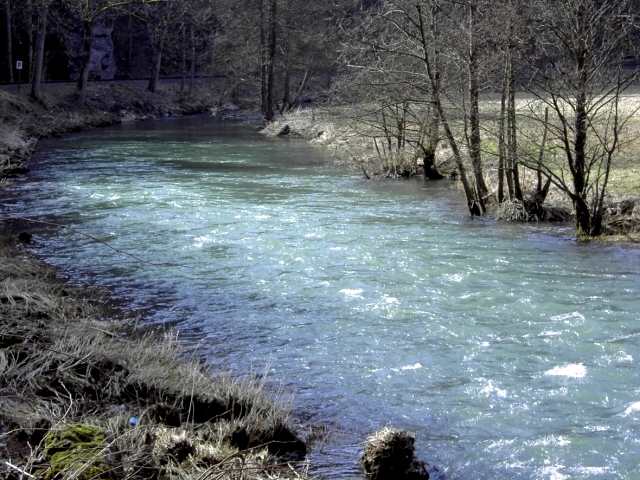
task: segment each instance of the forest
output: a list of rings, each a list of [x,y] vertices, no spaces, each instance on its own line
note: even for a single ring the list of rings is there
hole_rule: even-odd
[[[608,188],[614,168],[626,150],[632,152],[637,131],[636,102],[632,92],[637,83],[638,5],[633,1],[539,1],[535,2],[365,1],[305,2],[197,0],[177,1],[4,1],[4,81],[13,82],[20,73],[31,85],[31,97],[40,98],[42,79],[75,80],[81,100],[91,79],[148,79],[148,90],[155,93],[161,75],[180,79],[182,89],[200,76],[218,76],[224,84],[223,97],[237,104],[243,99],[257,100],[266,123],[306,102],[352,108],[349,117],[358,119],[360,135],[374,144],[382,172],[402,177],[416,174],[419,168],[427,179],[442,178],[436,164],[443,153],[453,165],[471,215],[483,216],[490,210],[505,219],[527,220],[564,219],[568,215],[544,208],[550,189],[569,200],[579,237],[596,237],[605,233]],[[21,60],[24,70],[15,72],[15,59]]]

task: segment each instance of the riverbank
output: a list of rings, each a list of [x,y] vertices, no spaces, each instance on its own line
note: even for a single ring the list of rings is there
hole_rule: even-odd
[[[93,128],[113,125],[124,122],[173,116],[190,115],[207,112],[218,103],[219,95],[213,88],[198,88],[190,94],[182,93],[177,86],[170,86],[156,93],[151,93],[140,87],[124,84],[92,84],[83,105],[78,105],[76,94],[71,86],[57,86],[46,94],[41,102],[32,101],[25,95],[15,95],[0,90],[0,182],[5,182],[12,176],[26,173],[26,162],[32,155],[40,139]]]
[[[2,478],[201,478],[205,475],[215,478],[303,478],[306,445],[292,428],[285,400],[271,398],[255,380],[238,381],[204,367],[196,358],[186,358],[175,335],[170,332],[151,332],[140,326],[145,323],[116,307],[106,292],[70,286],[51,268],[36,258],[27,248],[35,225],[31,223],[4,219],[0,236],[0,451]],[[156,95],[116,85],[94,87],[84,107],[75,109],[72,96],[49,97],[45,106],[0,91],[0,159],[2,184],[27,171],[27,163],[40,138],[137,119],[198,113],[209,110],[215,103],[214,95],[183,97],[174,92]]]
[[[382,158],[373,138],[380,135],[375,126],[369,125],[350,107],[327,107],[316,109],[302,109],[284,114],[265,127],[262,132],[265,136],[274,138],[291,136],[300,138],[329,152],[340,167],[360,172],[370,180],[399,179],[422,175],[422,161],[418,158]],[[637,155],[640,149],[630,146],[612,170],[605,217],[606,233],[598,241],[610,243],[640,244],[640,168],[637,161]],[[574,214],[571,200],[552,184],[545,205],[545,222],[565,223],[571,220]],[[451,152],[445,142],[440,142],[435,165],[438,171],[446,178],[455,179],[457,175]],[[515,202],[509,202],[503,206],[489,211],[500,221],[523,221],[527,216],[522,205]],[[485,174],[490,190],[495,194],[497,190],[498,168],[496,159],[491,155],[485,154]],[[533,191],[537,176],[532,170],[522,169],[521,185]],[[461,185],[455,184],[461,190]]]

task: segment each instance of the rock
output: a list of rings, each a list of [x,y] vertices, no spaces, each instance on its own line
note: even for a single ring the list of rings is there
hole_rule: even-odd
[[[251,448],[266,445],[269,453],[274,456],[294,460],[300,460],[304,458],[307,452],[307,445],[286,425],[282,424],[278,424],[270,428],[256,428],[249,432],[249,440],[248,447]]]
[[[229,444],[234,447],[241,451],[246,450],[249,446],[250,438],[248,433],[246,429],[241,427],[237,427],[234,431],[231,432],[227,439]]]
[[[160,403],[151,406],[146,411],[143,417],[143,421],[146,423],[160,424],[172,427],[179,427],[181,424],[181,416],[180,412],[177,408],[166,404]]]
[[[31,233],[27,232],[20,232],[18,236],[18,241],[23,244],[27,245],[32,243],[32,239],[33,237]]]
[[[280,137],[289,135],[291,132],[290,126],[288,125],[284,125],[276,135]]]
[[[222,110],[228,112],[236,112],[240,110],[240,107],[234,103],[228,102],[229,103],[225,103],[222,107]]]
[[[101,80],[111,80],[115,78],[117,71],[116,59],[114,54],[113,29],[112,23],[108,20],[97,21],[92,30],[93,38],[90,62],[90,72],[92,77]],[[64,31],[64,42],[67,48],[66,50],[71,53],[69,60],[69,68],[72,76],[75,80],[79,77],[81,68],[81,60],[82,30],[75,30]]]
[[[367,477],[373,480],[429,480],[427,465],[415,458],[415,437],[407,432],[390,428],[385,428],[368,438],[361,459],[361,465]]]

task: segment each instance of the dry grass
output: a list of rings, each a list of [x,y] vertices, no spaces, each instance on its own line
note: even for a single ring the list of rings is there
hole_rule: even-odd
[[[86,472],[100,471],[100,478],[239,478],[301,478],[300,468],[305,446],[291,430],[286,401],[269,399],[262,384],[252,379],[239,381],[224,375],[215,375],[194,359],[185,358],[175,335],[139,331],[130,324],[112,320],[115,311],[106,304],[101,292],[73,289],[58,280],[52,270],[18,249],[4,237],[0,243],[0,437],[0,456],[8,462],[0,466],[2,478],[26,478],[30,475],[64,479],[83,479]],[[90,450],[69,450],[62,472],[55,471],[61,460],[51,446],[56,434],[66,435],[83,426],[94,426],[101,436]],[[138,417],[138,426],[130,425],[130,417]]]

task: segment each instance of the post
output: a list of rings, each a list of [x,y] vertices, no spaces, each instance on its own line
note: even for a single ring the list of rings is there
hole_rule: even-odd
[[[16,69],[18,78],[17,89],[18,93],[20,93],[21,89],[22,78],[23,62],[24,61],[18,60],[16,62]]]

